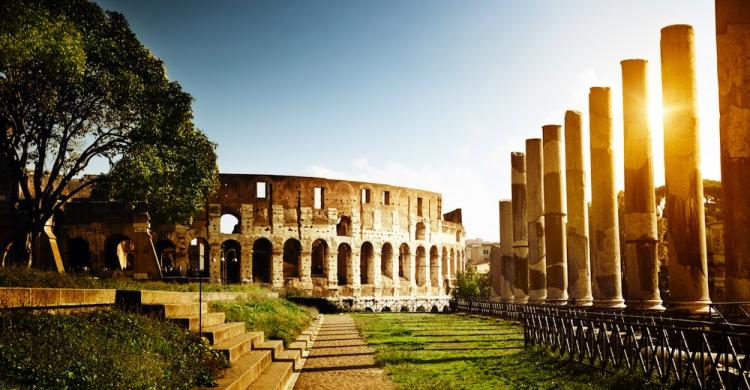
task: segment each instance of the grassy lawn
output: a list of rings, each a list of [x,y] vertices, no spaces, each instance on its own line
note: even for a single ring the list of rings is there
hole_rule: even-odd
[[[604,388],[625,389],[660,388],[628,373],[608,374],[560,358],[544,349],[524,350],[522,327],[515,322],[457,314],[378,313],[374,314],[354,314],[355,321],[368,343],[376,352],[376,361],[383,366],[398,388],[414,390],[419,389],[594,389]]]
[[[290,344],[312,321],[316,313],[315,309],[303,307],[297,305],[284,299],[264,296],[259,296],[249,300],[243,299],[232,301],[212,302],[212,310],[225,312],[227,321],[244,322],[248,330],[255,331],[263,331],[266,339],[283,340],[286,345]]]

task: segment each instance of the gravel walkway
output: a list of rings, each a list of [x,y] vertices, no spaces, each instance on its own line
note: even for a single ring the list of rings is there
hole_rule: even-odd
[[[352,318],[348,315],[325,315],[316,339],[294,388],[299,389],[333,389],[337,390],[358,389],[393,389],[393,385],[380,367],[376,365],[374,358],[374,352],[366,343],[358,331]]]

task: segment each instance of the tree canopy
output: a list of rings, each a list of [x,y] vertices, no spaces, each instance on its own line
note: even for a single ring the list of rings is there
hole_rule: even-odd
[[[24,211],[24,222],[19,224],[19,233],[28,240],[35,240],[47,221],[70,199],[83,191],[93,189],[102,197],[148,202],[153,219],[159,223],[186,223],[204,205],[206,196],[215,189],[218,179],[215,146],[193,123],[192,98],[177,82],[168,80],[164,64],[139,42],[123,15],[105,10],[93,3],[83,0],[6,0],[0,3],[0,14],[4,15],[0,28],[0,161],[10,188],[12,209]],[[93,161],[104,162],[110,169],[102,175],[83,175]]]

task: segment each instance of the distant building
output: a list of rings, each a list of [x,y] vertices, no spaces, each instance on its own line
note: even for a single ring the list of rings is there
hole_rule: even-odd
[[[479,239],[470,239],[466,241],[466,252],[467,264],[471,267],[475,268],[479,273],[488,273],[489,271],[490,256],[493,249],[499,250],[500,246],[498,242],[490,242]]]

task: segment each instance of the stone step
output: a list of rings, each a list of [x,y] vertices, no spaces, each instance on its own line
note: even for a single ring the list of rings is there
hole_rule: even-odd
[[[209,389],[221,389],[232,390],[247,389],[252,383],[258,379],[261,375],[272,363],[271,353],[268,351],[251,351],[243,355],[240,359],[233,363],[231,368],[222,371],[221,376],[217,380],[218,387],[213,387]]]
[[[248,388],[250,389],[267,390],[280,390],[285,388],[288,384],[293,372],[293,364],[289,362],[273,362],[262,373]]]
[[[306,348],[310,348],[312,347],[313,341],[312,337],[309,335],[300,334],[295,340],[295,342],[302,342],[306,344]]]
[[[199,332],[199,315],[192,315],[190,316],[173,317],[167,318],[171,321],[176,323],[180,326],[194,332]],[[202,314],[201,322],[203,327],[206,327],[223,323],[225,322],[225,312],[214,312],[212,313],[208,313]]]
[[[307,343],[303,341],[296,341],[291,343],[285,348],[288,350],[298,350],[301,352],[308,349]]]
[[[263,332],[249,332],[231,338],[215,345],[213,348],[221,353],[225,354],[231,363],[233,363],[241,358],[246,353],[252,349],[254,342],[262,342],[264,336]]]
[[[154,314],[163,318],[171,318],[198,315],[199,307],[199,303],[171,303],[169,304],[150,304],[142,306],[142,311],[147,314]],[[208,313],[208,303],[204,303],[200,305],[202,313]]]
[[[207,338],[212,345],[216,345],[221,343],[224,341],[245,333],[245,326],[244,322],[232,322],[228,323],[223,323],[203,328],[202,335]]]
[[[268,350],[272,352],[272,356],[275,360],[283,350],[283,341],[277,340],[269,340],[253,344],[253,350]]]
[[[302,370],[302,355],[300,350],[294,349],[286,349],[281,352],[274,357],[274,361],[289,362],[293,363],[293,369],[295,372]]]

